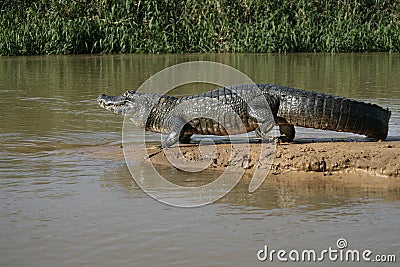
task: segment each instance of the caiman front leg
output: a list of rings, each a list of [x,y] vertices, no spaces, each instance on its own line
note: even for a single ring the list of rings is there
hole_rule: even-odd
[[[291,124],[286,121],[287,120],[281,117],[277,117],[276,120],[277,125],[279,126],[281,136],[278,138],[281,142],[292,142],[295,136],[295,130],[294,125]]]
[[[179,143],[185,144],[189,144],[190,142],[190,137],[192,137],[192,134],[186,134],[185,132],[185,128],[187,124],[186,124],[184,128],[182,130],[179,136]]]
[[[187,134],[185,130],[185,128],[187,124],[185,120],[181,117],[177,116],[172,119],[172,125],[171,129],[172,129],[166,138],[161,145],[160,148],[166,148],[170,147],[179,141],[182,143],[188,143],[190,142],[190,138],[193,134]]]

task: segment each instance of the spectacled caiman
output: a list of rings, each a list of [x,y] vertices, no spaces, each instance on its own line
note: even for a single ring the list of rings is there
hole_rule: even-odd
[[[295,136],[295,126],[361,134],[375,140],[381,140],[386,139],[388,132],[388,124],[391,112],[377,105],[333,95],[269,84],[251,84],[224,87],[193,96],[178,97],[163,95],[139,93],[135,91],[128,91],[121,96],[100,95],[97,100],[100,106],[115,113],[128,117],[138,126],[148,131],[163,133],[168,135],[162,146],[167,148],[179,141],[187,142],[193,134],[208,135],[227,135],[255,131],[258,137],[267,138],[267,133],[275,124],[279,126],[282,141],[291,142]]]

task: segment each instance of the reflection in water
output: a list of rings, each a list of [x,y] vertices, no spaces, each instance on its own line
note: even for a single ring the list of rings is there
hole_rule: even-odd
[[[208,266],[212,265],[251,266],[257,264],[255,254],[265,243],[273,244],[275,248],[290,248],[293,244],[304,248],[329,247],[340,235],[349,239],[351,247],[376,248],[381,253],[399,252],[399,188],[377,189],[362,185],[357,187],[313,179],[300,182],[269,179],[258,191],[249,195],[247,180],[241,181],[235,189],[216,203],[197,209],[180,209],[164,205],[152,199],[139,189],[132,179],[122,158],[92,153],[99,145],[118,145],[121,139],[122,119],[98,108],[96,101],[98,95],[105,92],[116,95],[126,90],[136,88],[153,74],[174,64],[195,60],[209,60],[224,63],[236,68],[258,83],[274,83],[356,98],[389,107],[392,111],[389,135],[397,139],[400,126],[400,86],[398,76],[400,72],[400,54],[232,54],[180,55],[102,55],[19,57],[0,57],[0,64],[0,208],[0,266],[7,266]],[[192,186],[213,179],[213,174],[206,172],[188,177],[186,173],[161,167],[159,172],[170,173],[170,179]],[[195,94],[212,88],[191,85],[177,88],[173,93],[179,95]],[[334,134],[299,130],[299,138],[336,138]]]
[[[310,178],[305,180],[291,179],[286,179],[280,176],[277,178],[270,176],[262,185],[258,190],[253,193],[249,193],[248,188],[251,177],[245,175],[233,190],[215,203],[221,204],[228,204],[233,207],[240,208],[246,213],[250,210],[259,212],[261,210],[273,210],[278,213],[288,208],[297,210],[310,211],[320,210],[335,207],[358,205],[370,201],[375,201],[379,199],[382,201],[396,201],[400,200],[400,188],[394,187],[371,187],[367,185],[349,185],[342,182],[314,177],[310,172]],[[161,166],[156,166],[156,170],[164,177],[173,183],[188,187],[194,187],[203,185],[214,181],[221,173],[216,171],[206,170],[199,173],[189,173],[171,167]],[[115,170],[104,172],[102,179],[107,186],[125,188],[128,194],[132,188],[140,190],[132,178],[127,168],[122,165],[115,176]],[[144,175],[143,179],[147,179]]]

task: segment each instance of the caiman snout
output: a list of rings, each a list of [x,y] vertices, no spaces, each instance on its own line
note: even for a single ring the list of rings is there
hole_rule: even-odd
[[[125,97],[121,96],[110,96],[105,94],[101,94],[97,99],[97,101],[102,107],[113,106],[120,106],[125,104],[127,99]]]
[[[130,110],[129,105],[130,102],[126,97],[122,96],[110,96],[105,94],[101,94],[97,99],[97,101],[101,107],[120,115],[126,115],[129,110]]]
[[[98,96],[100,97],[97,98],[98,103],[99,102],[104,99],[108,97],[106,94],[102,94]]]

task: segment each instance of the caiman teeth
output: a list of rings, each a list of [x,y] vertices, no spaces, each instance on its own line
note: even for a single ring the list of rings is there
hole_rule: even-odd
[[[99,96],[97,100],[100,106],[104,108],[109,107],[117,107],[125,105],[127,101],[126,98],[109,96],[103,94]]]
[[[106,107],[112,106],[116,107],[125,105],[126,104],[126,100],[118,102],[107,102],[103,100],[101,100],[100,103],[100,105],[102,105]]]

